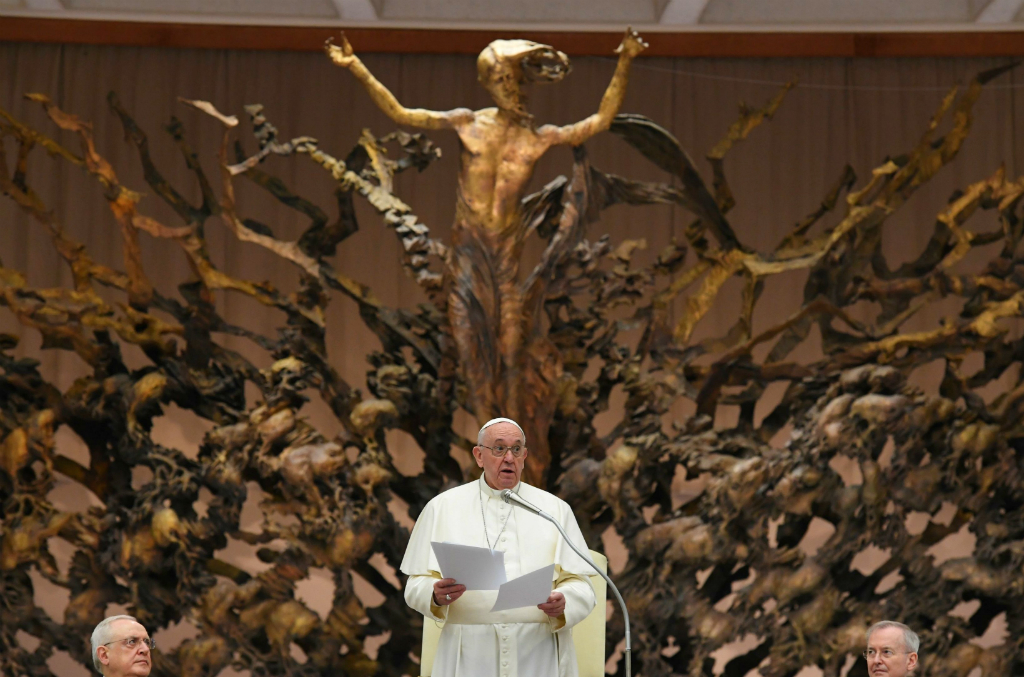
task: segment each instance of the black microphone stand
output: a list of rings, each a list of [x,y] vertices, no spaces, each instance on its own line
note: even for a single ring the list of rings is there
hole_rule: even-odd
[[[614,594],[620,606],[624,617],[625,631],[625,644],[624,653],[626,677],[631,677],[631,640],[629,615],[624,601],[617,587],[611,579],[590,557],[575,546],[562,527],[552,516],[526,501],[510,490],[506,489],[501,493],[502,498],[507,504],[522,507],[552,523],[572,550],[591,566],[594,570],[604,578]]]

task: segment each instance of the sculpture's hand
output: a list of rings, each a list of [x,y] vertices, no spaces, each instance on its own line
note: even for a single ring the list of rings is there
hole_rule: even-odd
[[[619,56],[615,71],[602,99],[598,111],[594,114],[577,123],[560,127],[545,125],[538,130],[538,135],[548,146],[565,144],[577,146],[596,134],[609,128],[623,101],[633,58],[649,46],[631,26],[626,32],[616,52]]]
[[[352,47],[343,32],[340,35],[341,45],[334,44],[334,38],[328,38],[324,45],[325,50],[328,55],[335,64],[346,68],[352,65],[358,59],[355,55]]]
[[[646,49],[649,45],[639,36],[638,32],[630,27],[627,29],[622,41],[619,46],[615,51],[616,54],[624,54],[631,58],[636,56]]]
[[[366,66],[355,53],[352,46],[343,32],[339,36],[339,44],[334,44],[334,39],[328,39],[324,45],[325,52],[336,65],[346,68],[366,89],[372,100],[386,115],[399,124],[429,129],[438,129],[451,128],[454,119],[471,117],[471,113],[462,108],[455,111],[441,112],[422,109],[406,109],[380,81],[376,79]]]

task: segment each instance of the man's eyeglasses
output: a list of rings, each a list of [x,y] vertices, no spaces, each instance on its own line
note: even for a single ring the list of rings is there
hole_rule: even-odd
[[[492,456],[499,458],[504,457],[507,452],[511,452],[515,458],[520,458],[526,450],[526,446],[517,445],[511,446],[497,445],[492,447],[485,445],[476,445],[490,450]]]
[[[102,645],[105,646],[120,642],[128,649],[133,650],[138,647],[140,643],[145,645],[151,651],[156,647],[156,641],[148,637],[141,638],[133,637],[128,637],[123,639],[115,640]]]
[[[888,648],[880,650],[880,652],[873,649],[869,649],[863,652],[862,655],[866,660],[872,660],[880,656],[883,660],[889,660],[898,655],[902,655],[909,652],[896,652]]]

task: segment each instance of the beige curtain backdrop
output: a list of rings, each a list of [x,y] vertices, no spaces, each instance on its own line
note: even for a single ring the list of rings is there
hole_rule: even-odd
[[[849,162],[863,181],[886,157],[907,151],[916,141],[949,85],[966,82],[977,72],[1004,62],[990,59],[845,60],[841,59],[641,59],[635,66],[622,112],[643,113],[674,133],[710,181],[710,171],[703,157],[735,119],[739,101],[761,106],[779,90],[775,83],[793,79],[805,85],[792,90],[776,116],[732,152],[725,164],[738,205],[728,217],[744,243],[761,250],[772,249],[796,222],[815,208]],[[143,193],[142,211],[170,225],[178,225],[171,210],[147,189],[136,155],[105,99],[113,90],[149,135],[152,151],[164,176],[196,203],[200,192],[163,127],[172,115],[180,118],[212,181],[219,181],[215,155],[223,132],[217,122],[177,102],[178,97],[209,100],[223,112],[244,116],[242,105],[260,102],[283,137],[314,135],[326,151],[344,158],[364,127],[381,136],[396,127],[375,108],[350,74],[334,66],[320,53],[234,52],[0,43],[0,107],[77,150],[78,140],[50,123],[37,105],[21,98],[26,91],[46,93],[63,109],[93,123],[99,151],[114,165],[123,184]],[[884,248],[892,267],[917,255],[933,229],[934,218],[954,190],[989,176],[1002,164],[1012,177],[1024,172],[1024,75],[1011,71],[989,86],[976,106],[973,130],[959,157],[906,205],[888,224]],[[36,152],[29,180],[67,228],[101,262],[121,267],[120,236],[97,183],[81,170]],[[465,56],[365,55],[367,66],[407,105],[437,109],[487,106],[490,102],[475,80],[475,60]],[[400,267],[400,244],[365,204],[359,204],[360,231],[340,246],[334,265],[346,274],[371,286],[384,303],[407,307],[426,300]],[[33,287],[68,286],[71,277],[44,232],[5,198],[0,200],[0,261],[26,273]],[[406,172],[395,189],[439,238],[447,239],[454,211],[458,146],[452,132],[429,134],[443,150],[443,158],[424,173]],[[615,66],[612,58],[579,58],[566,81],[535,89],[530,107],[539,122],[570,123],[594,112]],[[677,207],[613,208],[590,230],[593,238],[608,232],[614,240],[645,238],[648,247],[640,262],[649,261],[690,222],[691,216]],[[338,296],[328,316],[331,360],[351,384],[364,388],[367,354],[380,346],[364,327],[352,302]],[[210,220],[206,231],[215,262],[232,274],[292,288],[297,271],[260,248],[236,242],[217,220]],[[334,215],[331,179],[307,158],[269,159],[262,167]],[[39,336],[21,327],[0,307],[0,330],[22,336],[18,352],[41,359],[45,376],[64,389],[86,371],[74,354],[39,350]],[[595,167],[640,180],[669,180],[617,137],[605,133],[587,144]],[[305,221],[241,178],[236,180],[242,215],[269,224],[279,238],[296,239]],[[755,317],[755,330],[769,326],[800,307],[805,273],[770,278]],[[190,275],[184,258],[174,246],[141,236],[149,276],[166,295]],[[194,455],[209,424],[176,409],[157,421],[154,438]],[[224,318],[270,336],[284,315],[236,295],[219,297]],[[737,317],[740,283],[732,280],[698,329],[694,339],[723,334]],[[571,169],[568,148],[551,151],[537,166],[534,188]],[[98,500],[86,490],[66,481],[50,494],[55,503],[77,511]],[[67,598],[37,575],[36,600],[59,621]],[[399,469],[416,474],[422,459],[399,432],[392,440]],[[264,567],[245,544],[235,543],[220,556],[254,573]],[[329,578],[324,572],[298,591],[319,612]],[[915,318],[913,328],[930,326],[959,307],[952,300]],[[312,403],[305,412],[329,436],[338,429],[324,406]],[[87,463],[87,454],[73,434],[61,431],[61,452]],[[157,635],[170,648],[196,631],[184,622]],[[50,663],[57,675],[84,676],[87,670],[58,654]],[[269,359],[244,341],[224,339],[263,367]],[[258,491],[252,491],[243,520],[259,524]],[[236,135],[250,151],[255,147],[247,120]],[[973,222],[973,229],[993,228],[996,220],[986,213]],[[914,376],[926,387],[936,387],[938,371]],[[977,252],[962,265],[975,268],[992,252]],[[608,535],[613,571],[624,564]],[[143,364],[141,352],[125,351],[131,365]],[[813,343],[800,355],[809,361],[820,352]],[[599,421],[606,431],[616,420],[613,411]],[[71,552],[56,553],[64,568]],[[731,416],[724,410],[717,423],[727,425]]]

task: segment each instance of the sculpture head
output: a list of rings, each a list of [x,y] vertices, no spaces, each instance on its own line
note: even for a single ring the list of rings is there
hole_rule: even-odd
[[[477,445],[473,449],[473,454],[478,466],[482,468],[485,481],[493,489],[512,489],[519,483],[528,453],[524,431],[518,424],[506,418],[497,418],[485,423],[478,433]]]
[[[867,645],[865,653],[868,671],[871,677],[903,677],[917,668],[920,639],[907,625],[893,621],[882,621],[873,625],[866,633]]]
[[[570,72],[571,68],[568,56],[548,46],[525,40],[496,40],[488,45],[479,55],[477,63],[479,81],[490,94],[500,109],[523,116],[528,116],[524,86],[534,82],[557,82]]]

